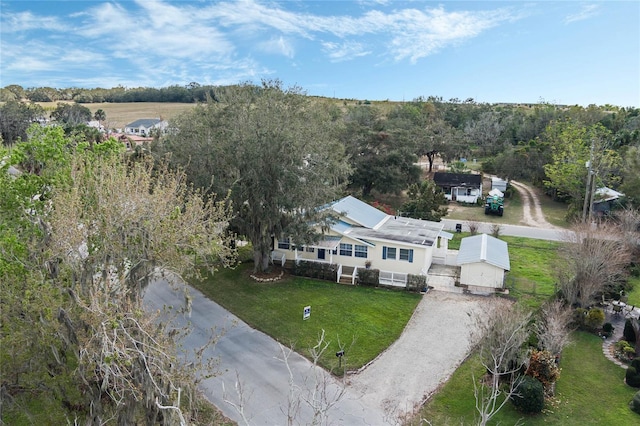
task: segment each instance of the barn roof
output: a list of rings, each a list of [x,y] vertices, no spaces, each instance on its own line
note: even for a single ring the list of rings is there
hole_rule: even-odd
[[[506,270],[510,270],[510,263],[507,243],[503,241],[486,234],[482,234],[468,237],[462,238],[457,258],[457,264],[460,265],[483,262]]]

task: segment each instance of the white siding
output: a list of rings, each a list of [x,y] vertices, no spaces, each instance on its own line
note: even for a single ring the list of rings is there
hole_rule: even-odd
[[[491,288],[502,288],[504,280],[504,270],[500,268],[484,262],[478,262],[476,263],[464,264],[461,266],[460,279],[460,284]]]

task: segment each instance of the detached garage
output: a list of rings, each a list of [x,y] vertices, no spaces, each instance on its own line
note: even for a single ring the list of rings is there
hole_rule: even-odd
[[[460,266],[460,285],[467,288],[471,293],[487,293],[504,289],[504,279],[505,271],[510,270],[510,263],[507,243],[491,236],[483,234],[467,237],[462,239],[457,258],[457,265]]]

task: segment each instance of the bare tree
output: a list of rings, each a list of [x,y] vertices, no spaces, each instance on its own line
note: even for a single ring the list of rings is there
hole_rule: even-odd
[[[471,234],[472,235],[476,235],[478,232],[480,224],[476,221],[469,221],[468,224],[469,230]]]
[[[556,356],[560,356],[562,349],[570,343],[570,325],[572,312],[559,300],[554,300],[543,305],[538,318],[534,325],[534,329],[541,347]]]
[[[126,164],[118,155],[98,158],[78,156],[73,157],[69,185],[54,189],[51,211],[48,218],[51,233],[48,251],[50,263],[58,265],[54,280],[71,295],[72,304],[60,310],[59,317],[65,327],[68,349],[76,353],[78,365],[75,374],[88,401],[90,424],[101,425],[108,418],[116,418],[119,425],[132,424],[142,417],[148,425],[184,423],[183,410],[194,396],[197,382],[209,376],[211,363],[203,358],[205,346],[194,354],[194,365],[206,372],[198,379],[192,377],[193,370],[183,367],[179,359],[175,339],[180,330],[169,330],[169,322],[144,311],[141,300],[141,291],[161,274],[168,280],[187,272],[197,273],[199,267],[227,261],[230,257],[223,232],[228,218],[226,207],[189,188],[183,176],[146,162]]]
[[[613,287],[624,280],[626,276],[626,268],[631,260],[631,255],[625,244],[621,243],[622,237],[619,229],[607,223],[595,228],[590,224],[580,223],[573,226],[571,231],[565,233],[563,246],[559,254],[563,267],[558,270],[558,279],[563,296],[570,305],[589,306],[597,295]]]
[[[520,381],[518,373],[526,363],[527,353],[524,346],[529,334],[528,326],[531,313],[515,306],[496,303],[487,321],[479,321],[479,328],[483,335],[479,344],[479,354],[481,361],[487,372],[486,383],[477,384],[474,377],[474,392],[478,417],[477,424],[484,426],[499,412],[508,401],[511,396],[515,395]],[[508,380],[508,387],[504,391],[500,385],[503,380]]]

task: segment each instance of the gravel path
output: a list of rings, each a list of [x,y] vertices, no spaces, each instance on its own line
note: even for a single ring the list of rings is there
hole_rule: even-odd
[[[422,299],[407,326],[399,339],[362,371],[350,378],[350,387],[357,393],[361,394],[364,401],[373,406],[383,407],[389,424],[399,424],[400,420],[413,413],[446,381],[471,351],[478,318],[482,318],[497,303],[507,303],[494,298],[430,291]]]
[[[526,185],[511,179],[510,183],[519,193],[523,202],[523,207],[524,225],[534,227],[552,229],[556,227],[548,222],[545,217],[541,208],[541,205],[536,192]]]

